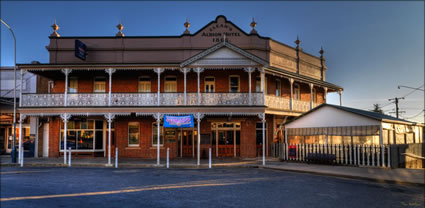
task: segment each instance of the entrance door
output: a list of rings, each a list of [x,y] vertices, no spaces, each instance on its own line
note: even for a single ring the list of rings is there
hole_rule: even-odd
[[[182,156],[185,157],[193,157],[194,152],[193,145],[194,141],[193,140],[193,131],[191,130],[183,130],[182,133],[182,143],[183,141],[182,150]]]
[[[233,157],[235,152],[234,145],[235,140],[234,139],[234,131],[232,130],[230,131],[218,131],[218,156],[221,157]]]
[[[213,93],[215,89],[215,78],[213,77],[206,77],[205,80],[204,84],[205,86],[205,92],[208,93]]]

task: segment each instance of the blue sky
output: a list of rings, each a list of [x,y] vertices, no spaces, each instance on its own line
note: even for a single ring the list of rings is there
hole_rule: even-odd
[[[43,63],[48,62],[48,54],[45,48],[49,41],[48,36],[53,31],[50,27],[55,19],[60,27],[58,33],[63,36],[113,36],[118,31],[115,27],[120,19],[125,27],[123,31],[126,36],[161,35],[180,35],[184,30],[183,24],[187,17],[191,24],[190,31],[195,32],[221,14],[247,32],[249,32],[251,20],[253,16],[257,23],[256,29],[260,35],[269,37],[292,46],[298,34],[300,38],[303,50],[316,56],[322,45],[324,48],[328,68],[326,80],[344,87],[343,105],[364,109],[371,109],[374,103],[385,105],[384,109],[385,113],[394,112],[395,104],[389,104],[388,98],[399,97],[407,94],[412,90],[404,88],[398,89],[398,85],[418,87],[424,84],[424,2],[413,1],[409,2],[370,2],[366,1],[354,2],[345,1],[341,2],[326,1],[320,2],[302,2],[282,1],[259,2],[253,1],[243,2],[239,1],[223,2],[208,1],[204,2],[185,1],[157,2],[131,1],[127,2],[115,1],[104,1],[82,2],[60,1],[27,2],[23,1],[1,1],[1,18],[13,28],[18,41],[17,63],[28,63],[35,59]],[[400,110],[407,111],[400,116],[423,123],[424,95],[423,91],[417,91],[400,101]],[[1,66],[13,66],[13,41],[9,31],[1,26]],[[329,103],[338,103],[338,97],[334,92],[328,95]]]

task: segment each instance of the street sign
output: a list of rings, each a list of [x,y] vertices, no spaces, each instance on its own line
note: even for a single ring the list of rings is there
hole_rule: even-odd
[[[87,48],[85,44],[79,40],[75,40],[75,56],[80,59],[82,60],[86,60],[87,52]]]

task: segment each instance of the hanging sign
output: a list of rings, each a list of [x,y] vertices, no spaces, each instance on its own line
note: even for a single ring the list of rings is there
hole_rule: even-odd
[[[87,48],[85,44],[81,41],[79,40],[75,40],[75,51],[74,49],[75,55],[76,57],[82,60],[86,60],[87,52]]]
[[[164,118],[164,128],[189,128],[194,127],[193,116],[194,115],[178,116],[173,116],[165,115]]]

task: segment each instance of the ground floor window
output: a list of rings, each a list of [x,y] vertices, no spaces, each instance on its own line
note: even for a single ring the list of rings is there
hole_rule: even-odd
[[[67,128],[67,144],[66,142],[67,149],[70,148],[73,150],[90,151],[100,150],[100,151],[104,150],[104,137],[107,133],[107,129],[105,128],[105,124],[103,120],[92,120],[83,119],[77,120],[68,121]],[[60,139],[60,150],[64,150],[64,124],[65,123],[61,122]],[[114,129],[110,129],[112,130],[112,137],[114,137]],[[112,125],[113,128],[113,122]]]
[[[158,126],[156,122],[155,121],[152,125],[152,146],[157,146],[157,138],[158,130]],[[164,136],[164,130],[162,122],[160,125],[160,145],[161,147],[164,143],[164,139],[163,134]]]
[[[140,140],[139,122],[129,122],[128,125],[128,146],[139,146]]]

